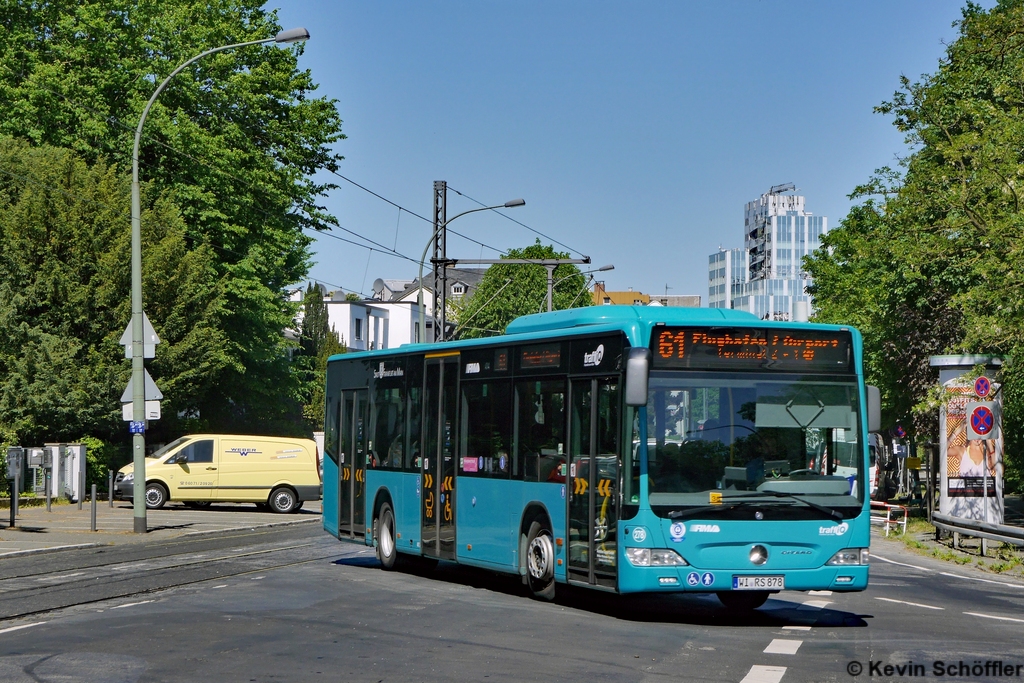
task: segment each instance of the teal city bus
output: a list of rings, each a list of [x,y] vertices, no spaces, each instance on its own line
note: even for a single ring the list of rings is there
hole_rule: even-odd
[[[373,546],[385,570],[406,562],[428,565],[444,560],[519,575],[535,596],[551,599],[558,583],[618,592],[714,592],[726,606],[751,609],[781,590],[863,591],[868,583],[869,501],[867,476],[869,423],[877,422],[878,392],[863,383],[861,336],[851,327],[763,321],[749,314],[723,309],[599,306],[521,317],[501,336],[331,356],[327,369],[323,512],[323,528],[337,538]]]

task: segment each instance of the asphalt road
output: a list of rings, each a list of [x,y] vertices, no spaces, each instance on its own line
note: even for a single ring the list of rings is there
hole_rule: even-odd
[[[487,681],[726,681],[752,683],[805,681],[952,680],[1024,680],[1024,583],[913,555],[895,543],[875,543],[870,590],[855,594],[783,592],[752,614],[729,613],[713,596],[631,597],[564,589],[553,604],[526,598],[518,580],[446,564],[426,576],[381,571],[368,548],[337,543],[313,523],[217,537],[7,560],[0,567],[0,624],[0,681]],[[966,676],[936,675],[936,663],[956,665],[962,660],[969,668]],[[1021,666],[1020,675],[994,675],[994,661]],[[924,669],[891,670],[911,663]]]

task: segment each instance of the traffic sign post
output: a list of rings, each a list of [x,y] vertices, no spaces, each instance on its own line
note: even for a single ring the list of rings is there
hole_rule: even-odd
[[[121,400],[129,405],[123,408],[123,418],[130,423],[130,432],[133,436],[133,457],[135,480],[133,503],[134,531],[138,533],[147,533],[147,525],[145,501],[145,419],[159,419],[159,400],[163,396],[144,367],[144,358],[155,358],[155,346],[161,342],[158,335],[142,309],[141,272],[141,244],[139,224],[139,198],[136,168],[136,173],[133,179],[132,207],[133,211],[132,222],[133,237],[132,244],[132,319],[119,341],[125,348],[125,357],[132,360],[132,376]],[[138,145],[138,133],[136,139],[136,157]]]

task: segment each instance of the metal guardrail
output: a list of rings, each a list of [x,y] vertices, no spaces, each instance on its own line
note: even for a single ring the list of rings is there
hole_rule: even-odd
[[[966,519],[943,514],[935,512],[932,516],[932,525],[946,531],[1007,543],[1024,547],[1024,528]]]

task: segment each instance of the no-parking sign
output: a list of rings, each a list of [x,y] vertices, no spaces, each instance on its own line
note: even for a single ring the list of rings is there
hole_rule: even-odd
[[[991,381],[986,376],[979,376],[974,383],[974,390],[977,396],[981,398],[984,398],[988,396],[991,390]]]
[[[997,411],[997,406],[995,402],[970,402],[966,404],[967,440],[981,440],[997,438],[999,433],[999,421]]]

